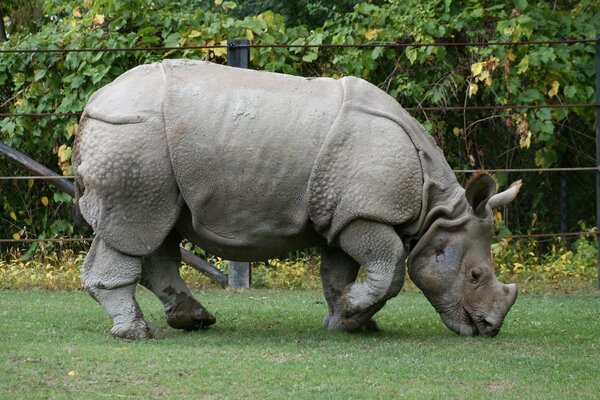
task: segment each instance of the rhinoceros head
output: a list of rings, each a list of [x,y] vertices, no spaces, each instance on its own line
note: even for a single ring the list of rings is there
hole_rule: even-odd
[[[507,191],[496,194],[496,184],[493,178],[483,172],[474,176],[466,186],[464,194],[467,202],[461,215],[449,217],[441,217],[434,220],[409,254],[408,267],[410,277],[421,290],[436,309],[445,325],[453,331],[463,335],[478,335],[495,336],[499,331],[505,316],[515,301],[517,294],[516,284],[507,285],[500,283],[495,276],[490,247],[494,228],[492,214],[492,208],[509,203],[516,195],[521,185],[521,181],[515,182]]]

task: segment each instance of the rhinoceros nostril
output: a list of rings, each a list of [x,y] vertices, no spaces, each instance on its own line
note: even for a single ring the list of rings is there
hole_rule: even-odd
[[[485,318],[482,319],[482,324],[485,329],[492,329],[494,325],[494,323],[489,320]]]

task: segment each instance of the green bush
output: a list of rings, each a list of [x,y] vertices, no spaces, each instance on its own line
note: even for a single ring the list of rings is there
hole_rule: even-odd
[[[344,1],[344,13],[330,9],[321,25],[300,24],[270,10],[249,16],[233,1],[196,2],[92,0],[75,3],[64,0],[44,1],[43,18],[32,31],[12,29],[10,39],[0,45],[0,49],[117,48],[155,46],[220,45],[233,38],[245,38],[256,44],[357,44],[378,42],[505,41],[544,40],[568,37],[593,38],[600,29],[600,12],[595,1],[487,1],[376,1],[357,3],[350,11]],[[504,104],[587,103],[594,102],[594,43],[571,45],[375,48],[256,48],[251,51],[252,68],[309,76],[358,75],[383,88],[406,107]],[[593,124],[595,111],[591,108],[452,112],[421,111],[414,114],[442,147],[454,168],[477,168],[587,166],[594,160]],[[186,57],[225,63],[225,48],[160,51],[108,52],[6,53],[0,66],[0,112],[21,113],[80,112],[90,94],[135,65],[171,58]],[[43,183],[0,181],[0,238],[56,237],[72,234],[70,199]],[[77,127],[77,117],[23,118],[0,118],[0,139],[63,174],[71,174],[70,156]],[[528,174],[518,202],[504,210],[503,232],[557,232],[560,227],[557,215],[559,175]],[[569,230],[578,228],[574,221],[582,220],[588,225],[594,225],[593,174],[579,173],[569,179]],[[535,255],[549,251],[550,259],[560,253],[544,243],[528,244],[512,241],[502,252],[514,255],[534,247]],[[0,176],[22,173],[8,161],[0,158]],[[502,188],[518,177],[498,172],[495,177]],[[577,263],[576,254],[588,252],[577,247],[565,258]],[[331,3],[324,1],[308,1],[316,10]],[[32,257],[38,250],[34,245],[22,259]]]

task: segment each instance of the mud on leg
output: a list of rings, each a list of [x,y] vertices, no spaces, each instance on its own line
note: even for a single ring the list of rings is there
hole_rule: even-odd
[[[208,327],[216,322],[215,317],[204,308],[199,302],[195,300],[179,274],[179,269],[181,261],[181,254],[179,246],[181,239],[177,232],[172,231],[161,246],[153,253],[143,258],[143,268],[140,283],[149,289],[160,299],[163,304],[167,322],[172,328],[188,330],[196,330]]]

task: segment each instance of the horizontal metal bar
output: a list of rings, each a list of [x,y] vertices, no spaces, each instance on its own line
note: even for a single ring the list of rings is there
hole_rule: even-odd
[[[117,52],[150,51],[190,50],[203,49],[215,49],[231,47],[264,48],[365,48],[388,47],[395,48],[418,47],[474,47],[497,46],[540,45],[567,44],[596,43],[597,39],[589,39],[568,38],[564,39],[521,41],[491,41],[469,42],[437,42],[433,43],[411,42],[377,42],[357,44],[300,44],[296,45],[288,44],[258,44],[216,45],[195,45],[175,47],[174,46],[164,47],[141,47],[119,48],[81,48],[59,49],[1,49],[0,53],[57,53],[80,52]]]
[[[504,172],[509,173],[528,173],[551,172],[565,172],[596,171],[600,171],[600,167],[573,167],[571,168],[519,168],[509,169],[511,168],[503,169],[457,169],[452,171],[455,173],[473,173],[483,171],[490,173]],[[0,176],[0,180],[54,180],[69,179],[71,180],[75,178],[74,176],[63,176],[47,175],[45,176]]]
[[[593,231],[584,231],[580,232],[575,232],[553,233],[526,234],[518,234],[502,236],[494,236],[494,239],[516,239],[539,238],[545,238],[568,237],[586,236],[591,235],[595,236],[599,235],[599,232]]]
[[[533,105],[501,105],[479,106],[441,106],[409,107],[405,107],[405,110],[410,111],[450,111],[473,110],[497,110],[520,109],[548,109],[571,108],[589,108],[600,107],[600,104],[596,103],[583,103],[579,104],[555,104]],[[53,117],[76,116],[80,116],[82,112],[69,112],[67,113],[0,113],[0,117],[6,118],[13,117]]]
[[[555,104],[533,105],[501,105],[479,106],[452,106],[442,107],[444,106],[436,107],[432,106],[418,107],[405,107],[405,110],[410,111],[446,111],[469,110],[496,110],[519,109],[544,109],[551,108],[549,109],[566,108],[587,108],[600,107],[600,104],[592,103],[585,103],[581,104]]]
[[[1,175],[0,180],[56,180],[69,179],[73,179],[76,177],[72,176],[66,176],[46,175],[42,175],[40,176],[2,176]]]
[[[494,169],[473,169],[457,170],[453,170],[454,173],[473,173],[483,171],[490,173],[504,172],[509,173],[513,172],[516,173],[543,172],[567,172],[590,171],[599,171],[600,167],[574,167],[572,168],[534,168]]]
[[[593,236],[599,235],[599,232],[593,231],[581,231],[579,232],[547,233],[521,234],[494,236],[494,239],[515,239],[538,238],[573,237],[595,235]],[[94,238],[33,238],[31,239],[0,239],[0,243],[23,243],[46,242],[91,242]]]
[[[89,242],[93,241],[93,238],[32,238],[30,239],[0,239],[0,243],[24,243],[47,242],[60,242],[58,243],[67,242]]]
[[[0,50],[0,54],[5,53],[58,53],[81,52],[122,52],[145,51],[159,51],[182,50],[207,49],[212,49],[227,48],[227,45],[191,45],[189,46],[185,46],[177,47],[179,46],[161,47],[141,47],[119,48],[81,48],[59,49],[4,49]]]

